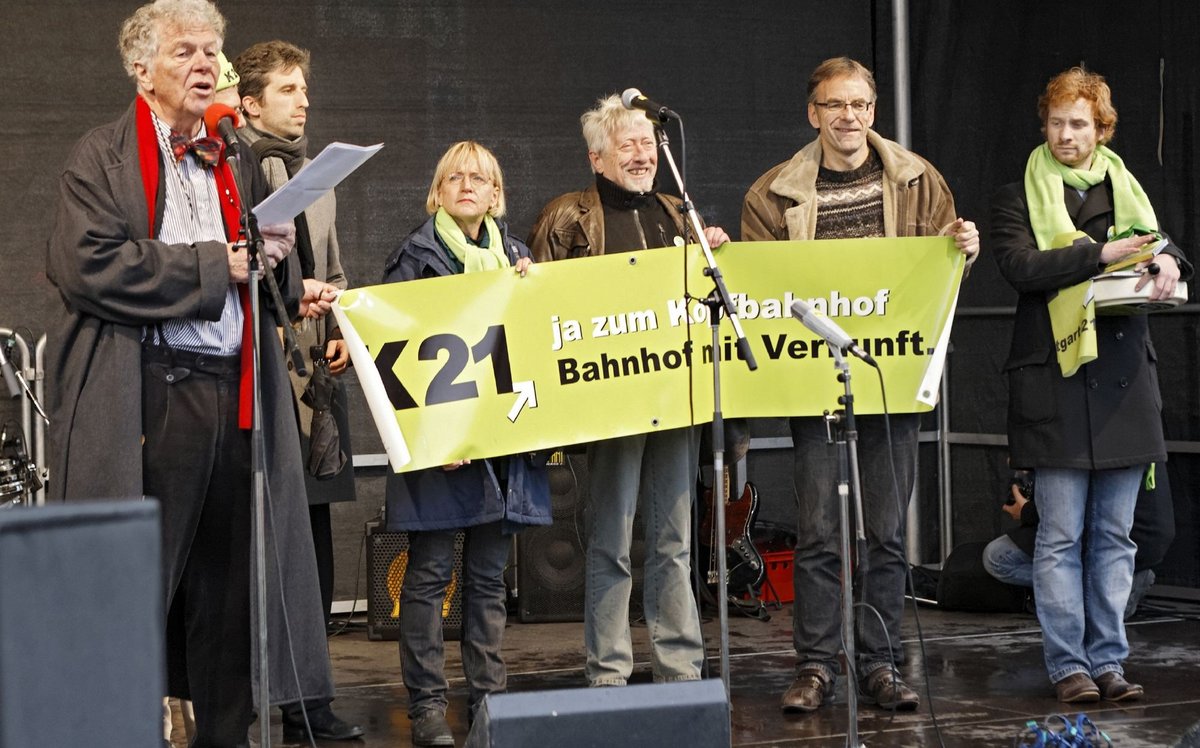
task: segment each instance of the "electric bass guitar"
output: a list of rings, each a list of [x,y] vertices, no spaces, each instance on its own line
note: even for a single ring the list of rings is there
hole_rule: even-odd
[[[725,537],[721,540],[726,548],[726,572],[727,594],[735,597],[748,592],[750,597],[754,597],[765,576],[765,563],[752,541],[751,535],[759,508],[759,497],[756,489],[752,483],[746,482],[742,495],[736,498],[730,497],[725,504]],[[698,542],[700,553],[699,559],[708,558],[707,586],[713,594],[717,594],[719,582],[715,512],[719,508],[711,489],[703,488],[703,505]],[[729,475],[725,475],[726,491],[728,495]]]

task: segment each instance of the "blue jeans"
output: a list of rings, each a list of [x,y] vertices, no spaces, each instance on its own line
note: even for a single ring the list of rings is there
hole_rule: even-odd
[[[1098,470],[1037,468],[1039,523],[1034,554],[1033,577],[1038,617],[1043,630],[1045,663],[1051,681],[1055,683],[1075,673],[1088,673],[1094,678],[1111,671],[1120,673],[1129,651],[1122,616],[1130,592],[1136,546],[1129,538],[1139,486],[1145,466]]]
[[[409,694],[408,715],[414,718],[423,711],[434,710],[444,713],[447,705],[442,620],[443,601],[453,573],[456,530],[410,532],[408,559],[400,597],[400,649],[403,680]],[[468,705],[473,713],[486,694],[502,692],[506,689],[506,671],[501,649],[506,617],[506,591],[503,574],[508,561],[513,536],[502,533],[500,521],[466,528],[461,577],[463,624],[460,646],[464,672],[468,686]]]
[[[905,514],[914,479],[919,418],[915,413],[891,416],[895,482],[883,416],[858,416],[858,455],[867,546],[865,555],[858,558],[862,580],[857,599],[877,609],[884,625],[868,610],[856,607],[857,675],[862,680],[877,669],[894,666],[903,660],[900,637],[907,569],[904,554]],[[818,668],[832,680],[838,669],[838,655],[841,650],[841,600],[840,513],[837,486],[839,471],[837,444],[826,444],[826,427],[821,417],[790,418],[795,455],[794,482],[799,513],[797,544],[794,555],[794,583],[793,636],[798,668]],[[899,489],[899,506],[896,497],[894,485]]]
[[[691,511],[698,458],[698,430],[688,428],[618,438],[593,443],[588,449],[590,496],[587,517],[586,582],[584,631],[587,654],[585,674],[591,686],[624,685],[632,673],[633,661],[629,615],[632,586],[631,552],[634,516],[640,502],[645,529],[644,610],[652,647],[652,671],[655,682],[699,679],[704,650],[690,574]]]
[[[1033,558],[1026,553],[1007,535],[1001,535],[993,540],[984,548],[982,562],[987,572],[993,577],[1002,582],[1023,587],[1033,587]]]

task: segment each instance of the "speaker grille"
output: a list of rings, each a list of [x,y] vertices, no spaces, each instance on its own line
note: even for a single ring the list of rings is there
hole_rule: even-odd
[[[583,519],[590,502],[587,460],[585,454],[567,455],[556,465],[554,460],[547,468],[551,490],[553,525],[526,528],[518,536],[518,615],[521,622],[575,622],[583,620],[584,612],[586,538]],[[639,511],[635,516],[630,556],[633,587],[630,603],[631,618],[640,618],[643,614],[644,525]]]
[[[399,640],[400,594],[407,565],[409,542],[407,532],[386,532],[379,521],[371,521],[366,524],[367,542],[367,560],[370,589],[368,600],[368,639],[373,640]],[[464,532],[456,533],[453,573],[442,608],[443,624],[443,637],[447,640],[457,640],[461,638],[463,618],[461,580],[464,539]]]

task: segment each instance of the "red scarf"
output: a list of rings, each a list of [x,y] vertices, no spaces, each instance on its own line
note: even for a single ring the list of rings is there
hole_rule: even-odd
[[[149,217],[148,236],[154,236],[158,191],[161,187],[160,150],[150,108],[142,96],[137,96],[135,106],[135,122],[139,153],[139,160]],[[252,319],[247,284],[237,284],[243,312],[244,322],[241,352],[241,376],[239,394],[239,426],[243,429],[251,429],[253,396],[252,366],[253,362]],[[241,208],[231,167],[223,156],[213,170],[228,241],[237,241],[240,230]]]

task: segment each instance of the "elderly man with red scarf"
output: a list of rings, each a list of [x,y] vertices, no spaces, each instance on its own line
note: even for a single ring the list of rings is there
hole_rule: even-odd
[[[208,0],[157,0],[138,9],[122,26],[118,46],[139,94],[121,119],[88,132],[74,149],[61,176],[56,222],[47,247],[47,274],[64,302],[61,317],[51,328],[50,348],[52,491],[58,499],[154,497],[161,505],[169,693],[194,701],[197,733],[192,746],[245,746],[254,711],[252,695],[251,516],[248,364],[250,360],[247,251],[238,244],[240,202],[221,144],[204,130],[203,115],[213,99],[225,21]],[[270,630],[283,633],[283,606],[290,610],[290,636],[271,637],[272,701],[333,695],[327,659],[298,660],[299,679],[293,680],[287,651],[306,652],[324,642],[319,619],[294,612],[314,609],[319,598],[288,379],[269,310],[260,318],[262,415],[266,439],[268,559],[279,558],[268,576]],[[299,269],[290,253],[295,230],[290,226],[262,226],[265,254],[293,315],[304,311]],[[243,170],[248,200],[257,202],[266,193],[256,161]]]

